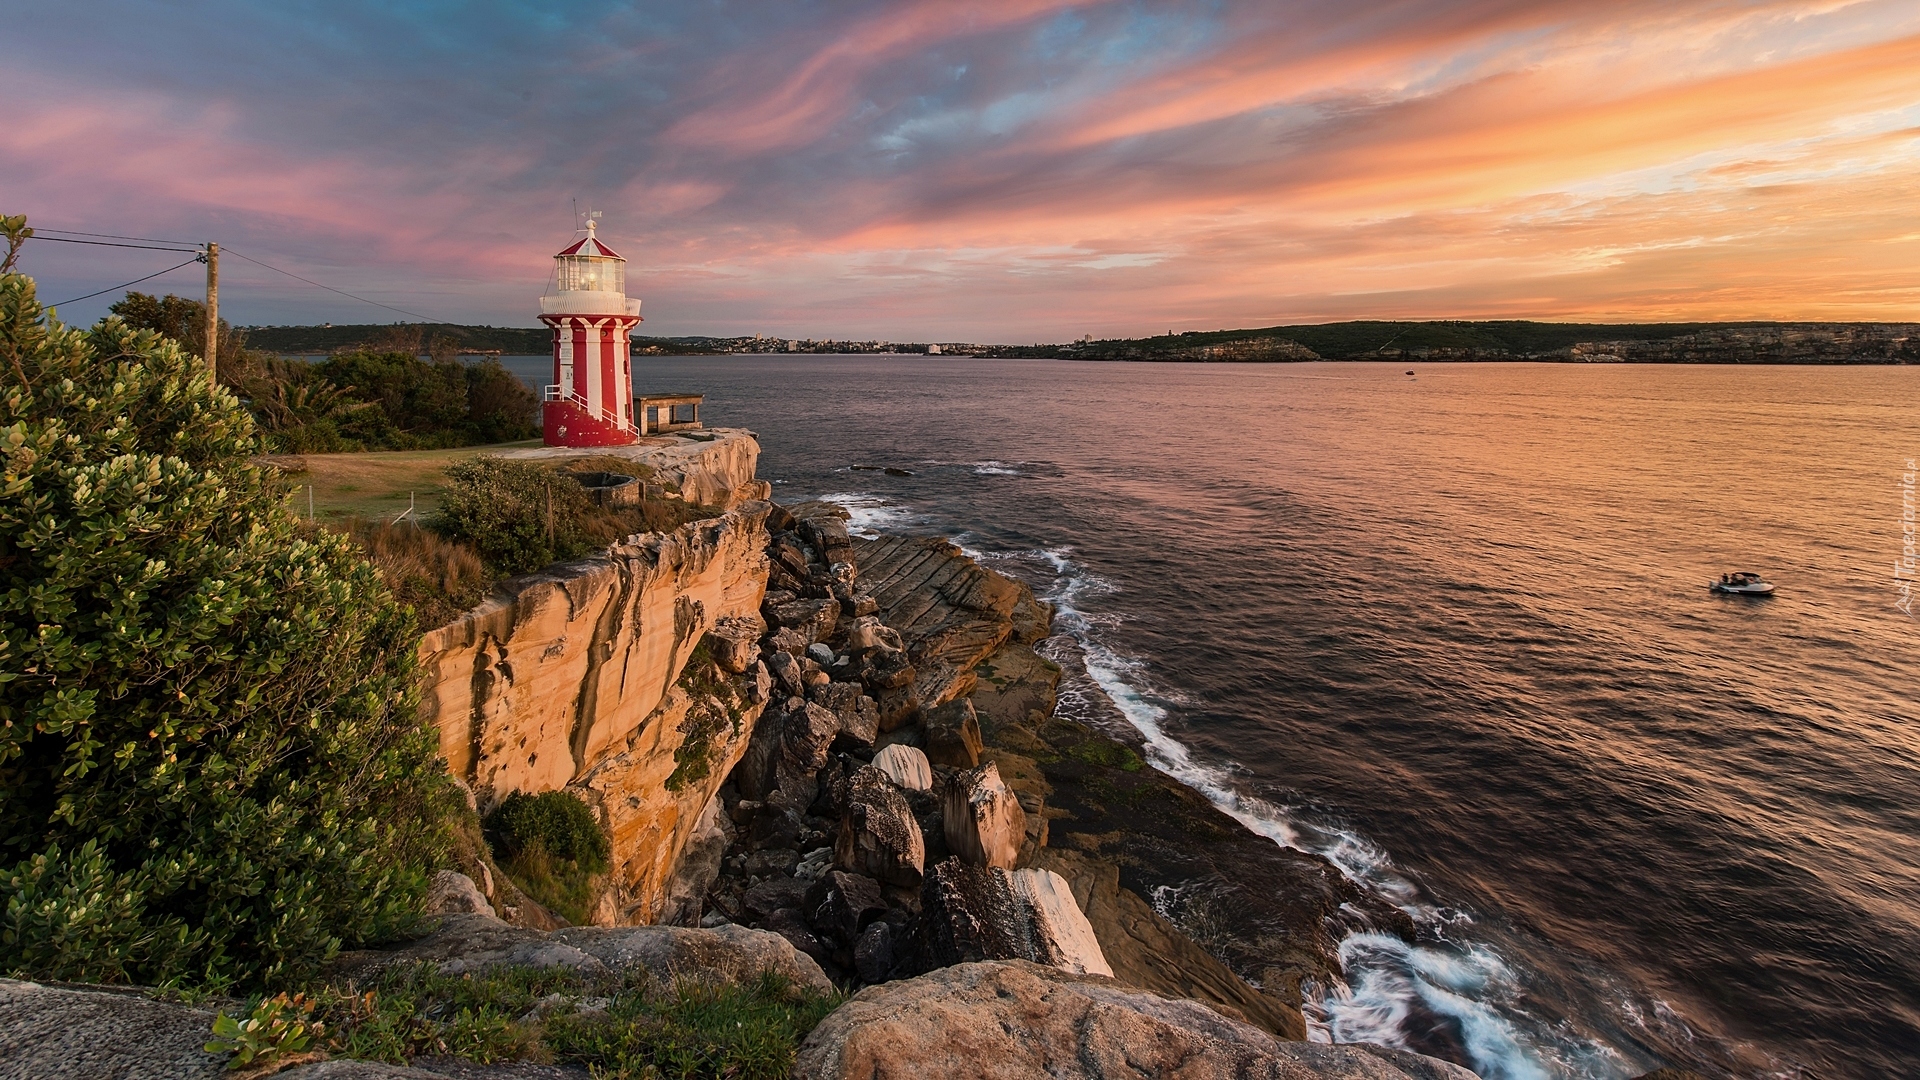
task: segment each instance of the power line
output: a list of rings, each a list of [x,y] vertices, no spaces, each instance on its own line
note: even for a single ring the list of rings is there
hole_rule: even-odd
[[[71,236],[85,236],[109,239],[132,240],[158,244],[189,245],[197,246],[191,241],[178,241],[150,238],[127,236],[116,234],[103,234],[73,230],[51,229],[41,227],[35,229],[36,235],[43,233],[58,233]]]
[[[46,306],[56,308],[107,293],[117,291],[193,264],[201,260],[194,259],[146,276],[124,284]]]
[[[223,248],[224,252],[273,271],[336,294],[388,310],[408,315],[429,323],[442,322],[429,316],[373,301],[323,284],[271,265],[243,254],[231,248]]]
[[[201,249],[195,247],[187,247],[157,246],[145,244],[117,243],[99,240],[84,240],[61,237],[39,235],[37,229],[35,235],[27,239],[95,246],[108,246],[149,250],[157,250],[196,253]]]

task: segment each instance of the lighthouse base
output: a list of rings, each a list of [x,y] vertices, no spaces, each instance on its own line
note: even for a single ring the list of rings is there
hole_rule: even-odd
[[[543,403],[543,434],[545,444],[549,446],[586,448],[631,445],[637,440],[636,434],[629,428],[594,416],[571,402],[562,401]]]

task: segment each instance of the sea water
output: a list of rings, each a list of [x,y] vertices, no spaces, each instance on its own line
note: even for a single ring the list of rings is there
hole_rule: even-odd
[[[1062,711],[1143,736],[1153,761],[1274,842],[1321,853],[1417,920],[1418,941],[1361,933],[1341,943],[1342,982],[1308,988],[1315,1037],[1379,1042],[1449,1055],[1488,1077],[1629,1077],[1667,1062],[1714,1075],[1920,1076],[1920,624],[1898,607],[1903,476],[1920,450],[1920,369],[1491,364],[1121,364],[908,357],[734,356],[638,359],[635,386],[703,389],[708,423],[758,431],[777,499],[829,498],[848,508],[855,528],[947,535],[1058,605],[1051,655],[1066,667]],[[1768,600],[1712,594],[1706,583],[1730,570],[1757,570],[1779,586]]]

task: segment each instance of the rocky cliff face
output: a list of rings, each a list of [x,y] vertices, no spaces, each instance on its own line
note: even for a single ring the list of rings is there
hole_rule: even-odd
[[[708,659],[739,631],[757,637],[767,577],[767,504],[754,500],[711,520],[691,523],[672,533],[638,536],[596,558],[557,566],[505,583],[492,599],[424,638],[419,649],[425,684],[423,710],[438,728],[449,769],[472,789],[483,812],[514,791],[538,793],[567,787],[599,808],[612,840],[614,866],[593,921],[605,925],[655,921],[665,903],[669,877],[700,816],[746,747],[766,695],[765,672],[756,667],[730,671]]]

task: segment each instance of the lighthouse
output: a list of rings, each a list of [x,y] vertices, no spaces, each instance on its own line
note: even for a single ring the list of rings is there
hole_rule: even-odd
[[[634,421],[629,348],[629,332],[640,320],[641,300],[625,296],[625,259],[597,239],[595,221],[587,221],[587,236],[556,254],[554,276],[541,302],[541,320],[553,329],[554,380],[545,387],[543,407],[544,442],[550,446],[597,447],[633,444],[640,432]]]

